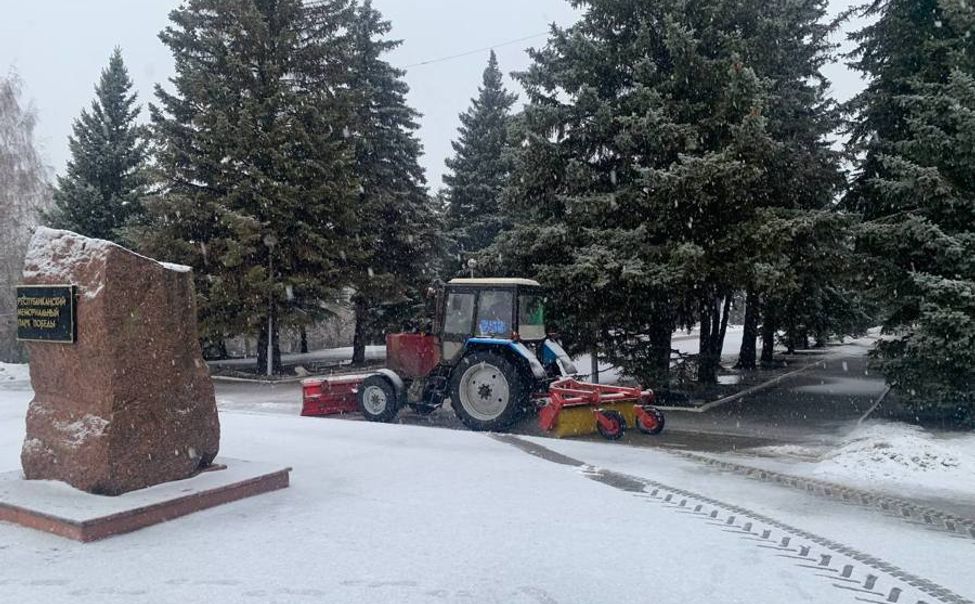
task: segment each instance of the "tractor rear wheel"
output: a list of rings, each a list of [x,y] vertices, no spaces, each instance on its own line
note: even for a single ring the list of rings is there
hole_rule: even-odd
[[[520,412],[525,406],[531,393],[529,381],[524,378],[518,366],[503,356],[490,352],[475,352],[464,357],[451,374],[450,388],[451,402],[456,414],[467,427],[476,431],[497,431],[506,429],[517,419]]]
[[[395,418],[399,410],[395,387],[388,379],[380,375],[369,375],[359,387],[357,397],[359,410],[367,420],[375,422],[390,422]]]

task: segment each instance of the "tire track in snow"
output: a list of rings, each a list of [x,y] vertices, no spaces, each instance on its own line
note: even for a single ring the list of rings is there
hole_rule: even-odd
[[[932,581],[916,576],[884,560],[841,543],[792,526],[765,515],[691,491],[674,487],[652,480],[595,467],[532,442],[507,434],[491,434],[492,438],[547,461],[574,468],[587,478],[662,505],[678,513],[689,514],[724,532],[736,535],[755,546],[775,551],[778,555],[795,560],[795,564],[830,582],[833,587],[849,594],[856,601],[878,604],[914,602],[926,604],[928,596],[946,604],[975,604],[970,600]]]
[[[665,450],[669,454],[761,481],[775,483],[845,503],[879,511],[889,517],[895,517],[915,525],[946,532],[951,534],[975,539],[975,520],[963,517],[928,506],[886,495],[876,493],[813,478],[800,477],[727,461],[708,455],[683,451]]]

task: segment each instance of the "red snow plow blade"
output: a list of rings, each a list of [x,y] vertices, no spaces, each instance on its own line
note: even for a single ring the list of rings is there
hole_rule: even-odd
[[[368,374],[360,375],[344,375],[325,378],[309,378],[302,381],[303,404],[301,416],[322,416],[355,412],[359,411],[357,400],[358,387]]]
[[[652,406],[654,395],[653,391],[629,387],[605,385],[582,382],[572,378],[566,378],[550,384],[548,392],[548,401],[538,411],[539,425],[543,430],[559,437],[598,433],[606,438],[614,440],[622,437],[626,429],[635,427],[645,434],[659,434],[664,426],[664,415]]]

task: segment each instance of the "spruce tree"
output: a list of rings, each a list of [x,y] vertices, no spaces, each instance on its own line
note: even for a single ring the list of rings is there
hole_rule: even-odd
[[[578,350],[596,348],[632,375],[657,383],[668,378],[673,329],[701,323],[700,381],[715,381],[732,299],[754,280],[755,253],[743,244],[766,208],[822,207],[839,178],[821,136],[830,127],[822,112],[820,83],[801,84],[816,77],[828,50],[821,24],[824,1],[802,3],[802,10],[772,12],[765,2],[684,0],[644,3],[622,1],[578,3],[585,11],[579,23],[565,30],[555,28],[546,48],[532,52],[534,63],[520,78],[530,101],[519,121],[519,139],[511,185],[505,199],[517,222],[484,257],[500,270],[536,275],[552,288],[558,328]],[[797,116],[807,120],[795,134],[788,123]],[[784,168],[789,182],[809,185],[798,191],[782,183]]]
[[[860,158],[850,191],[844,198],[845,205],[862,214],[868,221],[897,211],[880,203],[871,190],[873,180],[887,175],[887,168],[881,159],[892,151],[892,145],[907,137],[908,109],[899,100],[917,92],[917,86],[926,83],[945,83],[958,57],[952,49],[966,31],[952,32],[948,22],[966,19],[965,14],[973,9],[962,0],[879,0],[856,8],[855,13],[874,22],[849,36],[858,45],[849,56],[851,66],[868,78],[866,89],[845,106],[850,116],[848,154]]]
[[[878,19],[858,34],[857,66],[870,78],[867,90],[853,101],[856,123],[850,149],[863,157],[856,184],[847,201],[864,213],[860,244],[872,256],[866,270],[874,297],[883,310],[884,326],[895,337],[880,343],[879,352],[887,379],[920,415],[934,415],[975,422],[975,247],[975,183],[971,177],[975,155],[975,44],[970,33],[975,25],[975,7],[959,0],[886,1],[873,5],[868,11]]]
[[[821,71],[824,65],[835,58],[835,46],[830,39],[835,27],[826,20],[827,2],[823,0],[804,0],[800,2],[743,2],[735,10],[745,32],[743,56],[768,85],[767,128],[776,145],[773,152],[765,158],[764,176],[756,188],[763,210],[740,231],[744,248],[753,252],[745,267],[743,287],[746,292],[745,332],[737,366],[748,369],[756,367],[756,340],[759,321],[763,326],[763,360],[769,362],[779,327],[786,331],[789,342],[804,340],[808,334],[824,341],[828,335],[858,328],[847,319],[862,315],[849,281],[849,274],[838,269],[848,265],[840,254],[821,255],[819,251],[849,250],[849,219],[838,214],[834,201],[844,185],[839,153],[831,149],[829,137],[841,127],[841,115],[835,102],[829,96],[829,83]],[[822,263],[808,262],[806,256],[820,258]],[[833,233],[825,224],[840,231]]]
[[[860,335],[871,325],[871,317],[865,314],[861,297],[855,290],[854,276],[858,274],[862,260],[855,250],[852,231],[855,220],[853,216],[827,209],[819,210],[770,208],[760,213],[744,243],[754,252],[755,260],[752,270],[762,301],[750,301],[758,305],[764,329],[763,337],[775,344],[776,331],[781,328],[785,333],[785,343],[791,349],[807,347],[807,338],[822,346],[833,334]],[[763,341],[764,362],[771,361],[771,352]],[[755,349],[751,353],[754,368]],[[747,363],[740,363],[740,367],[747,368]]]
[[[159,148],[156,160],[161,191],[149,204],[150,224],[134,234],[147,251],[194,267],[204,340],[213,344],[238,333],[259,333],[259,371],[280,370],[279,328],[304,323],[308,315],[303,306],[316,306],[339,286],[344,250],[350,247],[356,183],[352,167],[352,150],[344,129],[349,122],[344,29],[349,25],[350,9],[346,0],[323,1],[306,6],[299,0],[262,1],[258,0],[191,0],[170,14],[172,23],[159,36],[175,55],[176,71],[171,90],[160,86],[155,90],[159,105],[151,107],[153,126]]]
[[[505,89],[495,52],[491,51],[488,65],[483,74],[483,83],[468,110],[460,116],[459,138],[451,144],[456,155],[445,162],[452,173],[443,176],[448,203],[447,218],[449,231],[457,247],[456,252],[459,257],[480,251],[490,245],[504,227],[503,215],[500,208],[500,197],[510,171],[508,141],[512,107],[518,97]]]
[[[353,254],[349,259],[348,283],[355,291],[353,298],[356,319],[353,362],[363,363],[367,341],[385,331],[402,327],[415,313],[423,286],[433,274],[434,241],[438,228],[438,216],[425,188],[425,179],[419,160],[422,150],[416,134],[418,113],[407,105],[406,96],[409,89],[403,79],[404,71],[392,67],[383,56],[399,45],[401,41],[387,39],[391,26],[368,0],[357,8],[350,32],[351,57],[349,86],[352,94],[353,112],[350,137],[355,149],[355,173],[361,186],[355,208],[357,224]]]
[[[147,144],[145,128],[138,122],[141,110],[120,49],[116,47],[95,88],[96,97],[88,110],[83,110],[73,125],[73,133],[69,138],[71,157],[67,164],[65,176],[60,176],[54,196],[55,206],[45,219],[53,227],[66,229],[91,237],[120,241],[119,229],[138,219],[142,209],[141,201],[147,190],[148,181],[146,172]]]

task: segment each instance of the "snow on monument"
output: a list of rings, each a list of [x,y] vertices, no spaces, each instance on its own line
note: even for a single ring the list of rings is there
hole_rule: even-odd
[[[25,327],[37,326],[39,338],[44,338],[45,314],[56,315],[63,311],[42,306],[64,303],[64,296],[28,297],[31,290],[49,294],[42,286],[67,286],[73,292],[72,325],[62,328],[69,343],[29,342],[30,372],[35,394],[27,415],[27,432],[22,451],[22,466],[26,479],[60,480],[88,493],[115,495],[193,476],[211,464],[218,452],[220,431],[213,388],[199,345],[192,278],[189,268],[156,262],[112,243],[41,227],[34,235],[25,260],[24,285],[39,289],[22,288]]]

